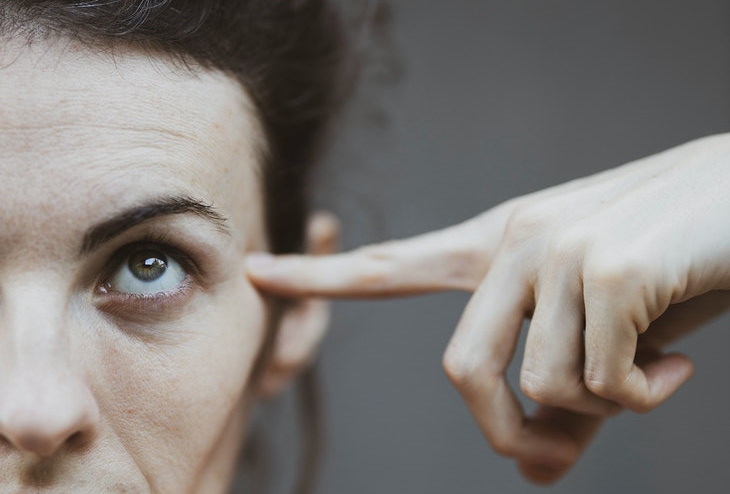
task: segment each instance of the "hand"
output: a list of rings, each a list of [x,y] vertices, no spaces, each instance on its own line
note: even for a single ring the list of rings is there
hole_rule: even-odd
[[[405,240],[364,247],[345,254],[315,258],[296,256],[251,258],[249,277],[261,289],[288,296],[365,297],[401,296],[450,289],[474,291],[444,356],[444,369],[464,398],[495,451],[517,459],[526,477],[539,482],[553,482],[576,461],[603,418],[625,407],[642,413],[665,401],[692,373],[692,363],[681,354],[661,354],[661,346],[730,306],[730,268],[730,135],[702,139],[606,172],[514,199],[459,225]],[[520,381],[523,392],[542,405],[533,418],[526,418],[503,374],[513,356],[521,324],[525,317],[531,317]]]

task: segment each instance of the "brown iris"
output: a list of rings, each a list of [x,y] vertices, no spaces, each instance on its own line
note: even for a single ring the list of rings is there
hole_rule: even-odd
[[[128,261],[128,266],[131,273],[139,280],[145,282],[150,282],[158,279],[167,271],[168,265],[167,257],[161,251],[147,250],[143,250],[130,255]]]

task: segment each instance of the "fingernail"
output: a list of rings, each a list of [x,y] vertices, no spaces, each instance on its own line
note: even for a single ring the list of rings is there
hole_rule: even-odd
[[[257,272],[264,272],[271,269],[274,264],[275,260],[274,256],[267,253],[261,252],[257,252],[248,255],[246,259],[246,266],[249,270]]]

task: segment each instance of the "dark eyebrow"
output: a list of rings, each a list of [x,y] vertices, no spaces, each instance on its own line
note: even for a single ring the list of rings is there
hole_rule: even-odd
[[[223,233],[230,234],[227,224],[227,219],[210,205],[188,196],[173,196],[158,199],[126,210],[99,224],[88,229],[84,236],[80,252],[81,256],[88,254],[113,238],[134,227],[148,220],[164,216],[184,214],[194,214],[212,222],[217,229]]]

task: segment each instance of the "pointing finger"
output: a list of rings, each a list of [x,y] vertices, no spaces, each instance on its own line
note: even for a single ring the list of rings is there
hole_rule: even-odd
[[[250,255],[247,261],[247,270],[250,279],[261,289],[286,296],[299,297],[317,296],[328,297],[357,297],[361,298],[403,296],[453,289],[474,290],[488,268],[489,260],[490,239],[485,237],[482,223],[476,225],[474,219],[459,225],[403,240],[393,241],[361,248],[346,253],[324,256],[285,255],[279,257],[258,253]],[[498,238],[490,240],[496,245]]]

